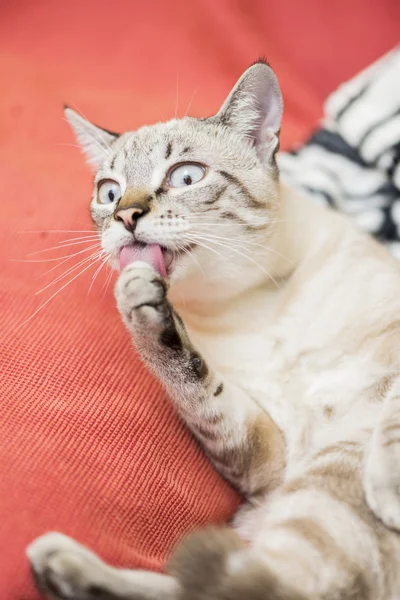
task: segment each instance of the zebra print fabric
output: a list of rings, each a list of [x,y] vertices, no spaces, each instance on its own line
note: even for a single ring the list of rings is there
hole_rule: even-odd
[[[347,214],[359,227],[375,236],[384,243],[395,256],[400,259],[400,45],[352,79],[339,87],[327,100],[324,107],[324,118],[319,129],[300,148],[281,154],[278,159],[282,178],[301,191],[312,195],[316,200],[327,204]]]

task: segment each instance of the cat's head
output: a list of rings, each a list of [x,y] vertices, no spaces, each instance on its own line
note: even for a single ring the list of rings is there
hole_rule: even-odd
[[[95,126],[67,107],[66,115],[88,159],[96,168],[91,214],[100,236],[103,250],[109,255],[111,264],[118,269],[134,258],[149,262],[185,294],[202,293],[202,286],[214,290],[240,287],[242,279],[245,286],[266,275],[261,266],[264,246],[275,221],[278,202],[278,175],[274,156],[278,148],[283,104],[277,79],[271,68],[263,61],[259,61],[245,71],[216,115],[203,119],[187,117],[145,127],[119,135]]]

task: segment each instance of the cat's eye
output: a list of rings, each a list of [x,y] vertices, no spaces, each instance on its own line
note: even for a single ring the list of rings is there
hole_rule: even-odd
[[[121,197],[121,190],[120,185],[116,182],[112,180],[103,180],[99,185],[98,190],[98,194],[97,198],[99,203],[104,204],[108,204],[115,203],[119,201]]]
[[[175,188],[179,188],[189,186],[194,184],[200,181],[204,177],[205,173],[205,169],[202,165],[198,164],[190,163],[185,164],[181,164],[172,169],[169,175],[169,183],[171,187]]]

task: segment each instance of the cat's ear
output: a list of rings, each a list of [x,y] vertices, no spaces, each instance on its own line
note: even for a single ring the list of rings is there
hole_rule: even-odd
[[[96,168],[110,155],[111,147],[113,143],[120,135],[103,129],[91,123],[66,105],[64,111],[65,116],[72,128],[79,143],[80,144],[89,164]]]
[[[271,158],[279,146],[279,137],[283,108],[283,101],[277,78],[273,70],[264,60],[260,60],[248,68],[240,78],[219,111],[216,116],[223,124],[234,129],[240,134],[252,140],[260,157],[266,159]]]

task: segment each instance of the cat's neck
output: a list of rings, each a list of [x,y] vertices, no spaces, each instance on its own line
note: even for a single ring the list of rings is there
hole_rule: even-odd
[[[336,235],[343,222],[341,218],[329,211],[317,205],[307,198],[303,197],[287,186],[280,184],[280,203],[272,232],[258,240],[257,252],[252,254],[252,260],[243,260],[242,275],[230,280],[221,277],[214,279],[200,275],[189,282],[184,282],[171,290],[172,301],[180,313],[184,313],[188,319],[192,314],[196,319],[226,313],[243,298],[248,303],[248,297],[261,288],[265,289],[266,295],[276,295],[307,257],[311,254],[329,237]]]
[[[337,236],[350,225],[344,217],[333,211],[317,204],[314,200],[300,194],[292,188],[280,183],[280,204],[278,222],[269,242],[269,246],[274,250],[275,256],[271,259],[270,266],[275,276],[285,278],[292,273],[327,240]]]

